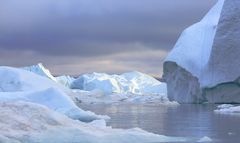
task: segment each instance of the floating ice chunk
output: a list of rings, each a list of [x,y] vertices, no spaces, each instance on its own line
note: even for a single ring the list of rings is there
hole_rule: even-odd
[[[221,104],[223,105],[218,105],[217,108],[222,109],[227,108],[234,107],[234,105],[228,104]]]
[[[217,112],[215,113],[228,114],[239,114],[240,116],[240,106],[225,106],[227,107],[223,107],[213,111]]]
[[[197,141],[198,142],[212,142],[212,139],[206,136]]]
[[[153,134],[136,128],[137,129],[122,130],[124,129],[113,129],[110,127],[103,127],[106,126],[101,123],[104,121],[94,122],[95,126],[92,125],[93,123],[88,124],[68,118],[68,117],[53,111],[46,107],[41,105],[27,102],[0,102],[0,141],[9,141],[9,143],[20,142],[43,143],[64,143],[68,142],[81,143],[121,143],[133,143],[168,142],[183,142],[188,140],[186,138],[176,137],[171,137],[160,135]]]
[[[111,94],[107,96],[102,95],[101,93],[88,91],[74,90],[74,92],[72,95],[76,100],[77,103],[90,104],[103,104],[101,103],[107,104],[122,103],[141,104],[149,104],[147,103],[155,104],[174,105],[180,105],[176,102],[173,102],[169,101],[167,97],[160,95],[141,95],[126,93],[115,94]]]

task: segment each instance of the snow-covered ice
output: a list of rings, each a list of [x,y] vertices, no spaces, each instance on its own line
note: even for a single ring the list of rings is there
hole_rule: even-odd
[[[157,95],[167,96],[166,85],[165,83],[162,83],[154,78],[148,75],[138,72],[134,72],[124,73],[120,75],[111,75],[103,73],[99,73],[85,74],[81,76],[74,81],[73,82],[71,87],[74,89],[78,89],[87,91],[91,91],[98,90],[103,92],[104,94],[109,95],[113,93],[130,93],[140,95]]]
[[[92,123],[84,123],[79,121],[73,120],[64,115],[57,112],[51,110],[45,106],[38,104],[26,102],[18,102],[0,102],[0,142],[9,143],[57,143],[55,142],[62,143],[70,142],[81,143],[113,143],[133,143],[168,142],[183,142],[187,140],[186,138],[175,137],[171,137],[149,133],[138,128],[125,130],[119,129],[113,129],[110,127],[106,127],[104,121],[96,121]]]
[[[217,108],[220,109],[224,109],[232,107],[234,107],[234,105],[230,104],[220,104],[222,105],[218,105]]]
[[[99,73],[85,74],[81,76],[72,82],[71,88],[74,93],[73,95],[79,102],[88,103],[118,103],[122,102],[131,103],[148,103],[171,104],[167,97],[166,84],[161,82],[150,76],[139,72],[133,71],[135,72],[130,72],[119,75],[111,75],[103,73]],[[174,103],[176,102],[171,102]]]
[[[153,103],[176,104],[176,102],[169,102],[167,95],[167,89],[166,84],[161,82],[150,76],[146,74],[135,71],[121,74],[121,75],[101,73],[84,74],[76,79],[73,77],[64,75],[57,77],[53,77],[49,70],[43,66],[40,62],[39,64],[24,68],[24,69],[47,78],[51,79],[58,84],[63,86],[68,89],[68,94],[73,98],[75,98],[77,103],[81,102],[90,104],[97,103],[117,103],[121,102],[134,103]],[[64,89],[63,87],[60,88]]]
[[[23,69],[34,73],[39,75],[42,76],[46,77],[54,81],[56,81],[55,77],[53,76],[49,70],[44,67],[42,63],[38,63],[37,65],[27,66],[28,67],[23,67]]]
[[[201,142],[206,143],[206,142],[210,142],[214,141],[210,138],[206,136],[204,137],[197,141],[197,142]]]
[[[240,103],[240,98],[238,98],[240,93],[239,83],[240,71],[240,66],[239,62],[240,58],[240,51],[239,47],[240,43],[239,39],[240,35],[240,30],[239,26],[240,22],[240,10],[238,7],[240,4],[240,0],[218,0],[217,4],[213,7],[203,19],[199,22],[186,29],[181,35],[175,46],[165,60],[164,65],[164,72],[163,79],[167,82],[168,94],[170,100],[174,100],[183,103],[199,103],[207,101],[211,103]]]
[[[73,97],[74,97],[76,101],[76,103],[91,104],[103,104],[101,103],[107,104],[122,103],[141,104],[150,104],[148,103],[155,104],[174,105],[180,105],[176,102],[170,102],[167,97],[160,95],[145,95],[129,94],[123,93],[125,94],[118,94],[116,93],[105,96],[102,92],[94,91],[91,92],[87,91],[77,90],[73,90],[72,98]]]
[[[108,118],[104,116],[99,116],[92,112],[88,111],[84,111],[76,106],[72,99],[62,90],[61,86],[57,84],[53,81],[49,79],[27,71],[20,69],[8,67],[0,67],[0,101],[14,101],[18,100],[32,102],[44,105],[51,109],[65,114],[72,118],[77,119],[84,121],[91,121],[97,119]]]
[[[72,83],[75,79],[74,77],[64,75],[62,76],[55,77],[57,83],[58,83],[68,88],[70,88],[70,87]]]
[[[105,94],[118,93],[122,92],[121,91],[120,86],[119,88],[118,82],[115,78],[111,78],[111,76],[104,73],[95,73],[91,74],[85,74],[81,76],[74,81],[73,82],[71,86],[71,88],[75,89],[79,89],[87,91],[100,90]]]
[[[218,109],[214,110],[215,113],[226,114],[231,114],[240,115],[240,106],[236,106],[229,104],[222,104],[224,105],[220,105],[219,104]]]
[[[153,142],[177,142],[186,141],[186,138],[176,137],[171,137],[153,134],[137,128],[125,130],[119,129],[112,129],[111,127],[107,127],[104,119],[109,119],[108,116],[97,115],[94,113],[89,111],[85,111],[79,108],[73,101],[69,94],[80,91],[77,91],[68,92],[65,87],[60,84],[58,79],[54,77],[55,81],[44,74],[39,74],[38,70],[27,70],[1,66],[0,69],[0,127],[0,142],[8,143],[35,143],[46,143],[44,142],[53,143],[57,142],[62,143],[69,142],[83,143],[87,142],[92,143],[109,143],[114,141],[114,143]],[[93,94],[95,92],[83,91],[81,92]],[[46,72],[51,75],[50,71]],[[102,92],[99,96],[103,96]],[[94,96],[96,97],[97,90]],[[116,98],[117,96],[112,97]]]

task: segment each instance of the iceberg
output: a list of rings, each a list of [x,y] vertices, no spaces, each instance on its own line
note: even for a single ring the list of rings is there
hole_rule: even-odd
[[[104,73],[94,73],[92,74],[85,74],[81,76],[74,81],[72,83],[71,88],[75,89],[79,89],[87,91],[91,91],[98,90],[102,91],[104,94],[119,93],[121,92],[119,87],[118,82],[116,79],[111,77],[111,76]]]
[[[131,94],[123,93],[118,94],[116,93],[105,96],[102,92],[94,91],[87,91],[77,90],[73,90],[73,94],[72,95],[74,98],[76,103],[79,104],[79,103],[86,104],[115,104],[122,103],[141,104],[151,104],[158,105],[156,104],[175,106],[180,105],[176,102],[170,102],[167,97],[160,95],[143,95]]]
[[[105,95],[118,94],[126,94],[147,95],[158,95],[167,96],[166,89],[166,84],[161,82],[150,76],[139,72],[134,72],[124,73],[120,75],[111,75],[103,73],[99,73],[85,74],[81,76],[72,82],[71,87],[73,89],[78,89],[88,91],[95,91],[97,90],[101,92]]]
[[[133,72],[131,72],[125,73],[121,75],[120,76],[124,78],[130,83],[130,88],[132,85],[133,89],[129,91],[131,92],[130,93],[142,95],[154,95],[159,94],[157,95],[167,96],[166,85],[166,84],[161,82],[154,78],[146,74],[135,71]]]
[[[58,83],[68,88],[70,88],[72,83],[75,79],[74,77],[64,75],[62,76],[55,77],[57,83]]]
[[[49,108],[64,114],[74,119],[79,119],[79,120],[88,122],[93,120],[105,118],[105,119],[109,118],[106,116],[97,115],[94,113],[89,111],[85,111],[76,106],[72,99],[66,94],[60,85],[53,81],[49,79],[30,72],[25,70],[14,68],[1,66],[0,69],[0,101],[22,101],[31,102],[47,106]]]
[[[200,142],[207,143],[205,142],[210,142],[214,141],[210,138],[206,136],[204,137],[203,137],[196,142]]]
[[[229,104],[222,104],[224,105],[220,105],[216,108],[219,108],[213,111],[216,113],[225,114],[229,114],[240,115],[240,106],[236,106]]]
[[[186,29],[181,35],[174,48],[165,59],[163,67],[163,79],[167,84],[168,97],[172,101],[177,101],[180,103],[200,103],[204,102],[215,103],[240,103],[240,90],[239,86],[240,82],[239,78],[240,76],[240,63],[239,65],[240,58],[239,53],[240,55],[240,26],[240,10],[238,7],[240,4],[240,0],[218,0],[217,4],[213,7],[203,19],[199,22]]]
[[[12,102],[0,102],[0,142],[8,143],[22,143],[20,142],[29,143],[64,143],[68,142],[81,143],[113,143],[135,143],[142,142],[140,143],[161,142],[184,142],[188,139],[181,137],[170,137],[162,135],[158,135],[144,131],[138,128],[125,130],[121,129],[113,129],[104,125],[107,124],[102,120],[89,123],[85,123],[77,120],[73,120],[64,115],[49,109],[45,106],[38,104],[27,102],[17,101]]]
[[[23,69],[39,75],[45,77],[46,77],[54,81],[56,81],[55,77],[53,76],[49,70],[44,67],[42,63],[38,63],[37,65],[27,66],[29,67],[23,67]]]
[[[28,67],[23,68],[23,69],[34,73],[43,77],[48,77],[46,78],[51,79],[55,82],[69,95],[70,95],[77,104],[82,103],[92,104],[105,103],[109,104],[123,102],[142,104],[142,103],[169,104],[173,104],[172,103],[176,105],[176,102],[170,103],[167,96],[167,89],[166,84],[161,82],[154,78],[146,74],[136,71],[124,73],[120,75],[113,74],[113,75],[102,73],[83,74],[76,79],[73,77],[66,75],[55,77],[51,74],[49,70],[43,66],[40,62],[39,64]]]

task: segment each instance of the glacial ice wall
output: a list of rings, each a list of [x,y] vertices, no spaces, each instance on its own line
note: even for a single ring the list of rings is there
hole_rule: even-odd
[[[219,0],[217,3],[201,21],[188,28],[183,32],[175,46],[166,59],[164,63],[164,70],[163,79],[166,81],[168,90],[168,95],[171,100],[175,100],[181,103],[200,103],[206,101],[213,103],[235,102],[240,104],[239,95],[240,91],[238,79],[240,75],[240,39],[240,8],[239,10],[240,0]]]

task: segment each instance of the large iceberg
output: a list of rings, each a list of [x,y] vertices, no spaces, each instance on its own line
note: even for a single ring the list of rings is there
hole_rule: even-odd
[[[240,39],[240,8],[239,10],[240,0],[219,0],[217,3],[201,21],[186,29],[181,35],[174,48],[166,58],[164,64],[163,79],[167,84],[168,96],[170,100],[174,100],[183,103],[199,103],[207,101],[210,103],[240,103],[240,86],[239,88],[240,80],[239,81],[240,73]]]
[[[127,93],[139,95],[158,95],[167,96],[166,89],[166,84],[161,82],[150,76],[139,72],[134,71],[136,72],[123,73],[125,74],[117,75],[111,75],[103,73],[99,73],[85,74],[81,76],[72,82],[71,87],[71,88],[76,89],[78,89],[88,91],[93,91],[97,90],[102,92],[103,94],[108,95],[115,93]]]
[[[24,101],[36,103],[47,106],[49,108],[64,114],[72,118],[77,119],[84,121],[91,121],[97,119],[108,118],[104,116],[99,116],[89,111],[84,111],[75,105],[71,98],[62,90],[61,86],[57,84],[53,81],[47,78],[42,77],[36,74],[20,69],[8,67],[0,67],[0,101]]]

